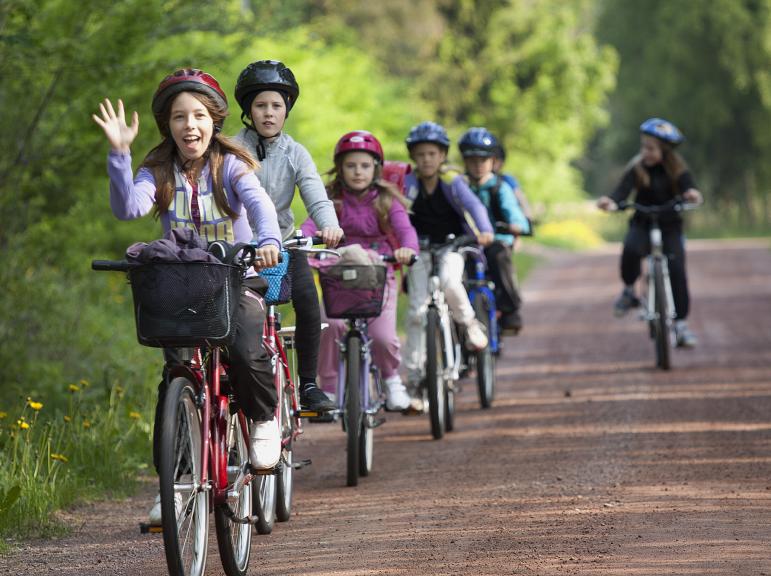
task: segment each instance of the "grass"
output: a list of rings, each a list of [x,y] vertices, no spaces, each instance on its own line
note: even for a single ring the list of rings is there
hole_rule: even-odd
[[[108,390],[94,390],[86,380],[66,386],[69,399],[66,410],[50,410],[43,401],[30,398],[8,411],[0,411],[0,459],[4,464],[0,469],[0,538],[0,552],[7,551],[15,539],[60,535],[68,529],[56,520],[54,512],[81,500],[111,495],[122,496],[131,492],[135,485],[138,471],[147,467],[146,456],[152,416],[149,410],[139,411],[132,409],[133,401],[128,401],[122,388],[116,384]],[[154,405],[148,398],[147,406]]]

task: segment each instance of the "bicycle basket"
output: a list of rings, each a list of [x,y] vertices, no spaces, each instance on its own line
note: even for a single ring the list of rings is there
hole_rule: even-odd
[[[324,269],[319,269],[319,280],[321,286],[326,316],[330,318],[366,318],[379,316],[381,312],[385,288],[387,267],[378,265],[336,264]]]
[[[232,343],[235,333],[235,317],[238,307],[242,277],[242,270],[236,266],[206,262],[153,262],[130,269],[129,274],[134,303],[137,336],[140,344],[152,347],[191,347],[207,345],[226,345]]]
[[[289,272],[290,253],[286,250],[282,252],[282,262],[273,267],[261,270],[258,275],[268,282],[268,289],[265,298],[266,304],[273,305],[288,303],[291,299],[291,276]]]

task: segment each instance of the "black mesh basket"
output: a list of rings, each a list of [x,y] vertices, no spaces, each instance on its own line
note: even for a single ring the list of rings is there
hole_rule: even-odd
[[[191,347],[207,345],[226,345],[232,343],[235,333],[235,317],[238,307],[243,270],[236,266],[205,262],[148,263],[129,270],[129,277],[133,295],[137,335],[140,344],[152,347]]]
[[[375,265],[336,264],[324,269],[319,269],[319,278],[323,296],[325,310],[327,318],[342,318],[346,319],[375,317],[380,315],[384,296],[387,267]]]

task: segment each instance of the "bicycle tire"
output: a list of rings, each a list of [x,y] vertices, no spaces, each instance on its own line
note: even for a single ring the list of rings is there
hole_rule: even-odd
[[[654,263],[655,309],[656,314],[655,327],[656,338],[655,339],[656,361],[658,367],[664,370],[668,370],[671,368],[670,347],[669,322],[669,313],[667,300],[664,283],[663,266],[661,261],[657,260]]]
[[[495,393],[495,358],[492,352],[489,344],[484,349],[480,350],[475,353],[476,361],[477,383],[480,404],[482,409],[489,409],[492,405]],[[490,319],[489,315],[490,307],[490,303],[486,294],[479,292],[474,299],[473,307],[476,318],[484,327],[490,343],[492,339],[490,332]]]
[[[347,341],[345,363],[345,414],[344,419],[347,437],[347,475],[346,480],[347,486],[358,486],[360,467],[359,459],[360,451],[360,436],[362,419],[361,415],[360,392],[360,355],[361,343],[358,335],[350,335]]]
[[[166,560],[170,576],[201,576],[205,571],[208,543],[209,519],[209,490],[200,490],[202,475],[202,431],[195,390],[191,382],[187,378],[179,377],[169,381],[163,406],[160,433],[160,457],[159,472],[162,518],[162,528]]]
[[[245,576],[249,565],[252,531],[250,525],[234,522],[228,516],[228,507],[232,502],[232,512],[239,518],[243,518],[251,514],[253,493],[250,486],[243,484],[245,472],[248,468],[249,458],[248,444],[244,439],[238,414],[232,414],[230,418],[226,448],[228,456],[227,468],[228,472],[228,503],[216,506],[214,512],[216,533],[219,552],[224,572],[229,576]],[[233,502],[233,493],[239,494]]]
[[[367,417],[362,419],[359,441],[359,476],[364,477],[369,476],[373,466],[374,456],[374,429],[367,424]]]
[[[426,382],[428,397],[431,432],[434,439],[442,439],[446,430],[446,421],[444,369],[444,358],[441,327],[437,310],[431,307],[427,314],[426,339]]]
[[[283,450],[282,449],[283,461],[281,470],[276,482],[276,521],[285,522],[289,520],[291,515],[293,492],[293,439],[295,428],[295,419],[293,413],[293,389],[288,386],[283,370],[279,365],[281,398],[281,427]]]

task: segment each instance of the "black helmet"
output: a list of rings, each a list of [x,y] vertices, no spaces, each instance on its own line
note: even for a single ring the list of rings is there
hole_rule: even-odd
[[[460,137],[458,144],[459,148],[463,157],[496,157],[499,152],[500,145],[496,137],[485,128],[479,127],[472,127]]]
[[[299,87],[291,70],[281,62],[273,60],[262,60],[251,63],[242,71],[237,80],[235,90],[235,97],[241,108],[244,116],[249,117],[253,97],[258,92],[266,90],[275,91],[286,94],[287,114],[299,97]]]
[[[433,143],[443,147],[446,151],[450,145],[450,141],[446,131],[441,125],[430,121],[424,121],[411,129],[405,141],[408,149],[409,150],[418,143]]]

